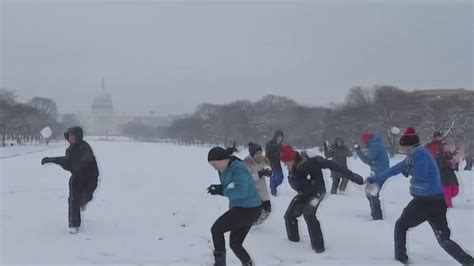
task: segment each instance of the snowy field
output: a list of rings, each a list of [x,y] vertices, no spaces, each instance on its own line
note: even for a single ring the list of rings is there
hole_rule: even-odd
[[[227,209],[227,199],[219,196],[211,196],[206,193],[207,185],[218,182],[217,174],[206,162],[208,148],[177,146],[169,144],[91,141],[101,170],[100,183],[94,199],[83,216],[83,230],[77,235],[68,235],[67,222],[68,173],[56,165],[41,166],[40,161],[43,156],[61,156],[66,147],[64,142],[52,147],[33,148],[7,153],[21,156],[0,159],[1,191],[1,265],[212,265],[212,248],[210,228],[215,219]],[[393,259],[393,230],[395,222],[410,199],[408,188],[409,180],[400,175],[389,180],[382,191],[382,201],[385,221],[370,221],[369,205],[361,187],[351,183],[345,195],[328,195],[321,205],[318,214],[325,239],[326,251],[319,255],[311,250],[304,220],[300,218],[300,232],[302,239],[300,243],[291,243],[286,238],[283,216],[289,202],[295,194],[286,181],[280,189],[278,197],[272,199],[273,213],[265,223],[252,229],[244,244],[258,265],[401,265]],[[474,172],[461,172],[459,176],[461,187],[460,195],[454,200],[455,208],[447,211],[453,238],[470,253],[474,255]],[[459,265],[439,247],[430,226],[426,223],[408,232],[408,254],[414,265]],[[368,175],[369,169],[359,161],[351,159],[349,163],[352,170],[364,176]],[[241,265],[228,247],[228,265]],[[329,173],[325,172],[326,188],[330,187]]]

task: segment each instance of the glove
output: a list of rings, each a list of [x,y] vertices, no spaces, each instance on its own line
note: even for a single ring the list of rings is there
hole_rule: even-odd
[[[212,184],[214,185],[210,185],[207,189],[208,193],[212,195],[222,195],[223,197],[223,186],[220,184]]]
[[[353,148],[357,150],[360,149],[360,145],[357,143],[356,142],[353,146]]]
[[[367,179],[366,177],[365,183],[371,184],[375,183],[375,181],[372,177],[368,177]]]
[[[363,180],[362,176],[359,175],[355,173],[353,173],[352,176],[352,178],[350,178],[351,181],[359,185],[363,185],[364,184],[364,180]]]
[[[402,171],[402,173],[405,177],[409,177],[409,174],[407,170],[406,169]]]
[[[261,178],[265,176],[270,177],[272,176],[272,170],[270,169],[263,169],[259,171],[258,172],[258,176]]]
[[[49,163],[56,163],[56,158],[46,157],[45,157],[41,160],[41,164],[43,165]]]

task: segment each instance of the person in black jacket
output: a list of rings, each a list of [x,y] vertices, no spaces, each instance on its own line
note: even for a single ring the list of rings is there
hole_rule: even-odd
[[[69,206],[69,223],[70,233],[74,234],[77,233],[81,224],[81,218],[80,211],[85,210],[86,204],[92,200],[94,191],[97,187],[99,172],[96,160],[93,152],[89,144],[83,140],[83,130],[79,127],[72,127],[65,132],[64,136],[70,144],[66,151],[66,155],[63,157],[44,157],[41,162],[43,164],[52,163],[60,165],[64,169],[71,172],[71,176],[69,182],[69,196],[68,200]]]
[[[469,170],[471,172],[474,159],[474,144],[470,144],[468,147],[465,157],[466,162],[466,166],[465,166],[464,170]]]
[[[329,147],[327,142],[324,142],[324,154],[326,158],[332,158],[332,162],[333,161],[343,167],[347,168],[347,158],[352,156],[352,153],[348,147],[344,143],[343,138],[336,138],[334,144]],[[338,188],[340,192],[343,193],[345,192],[349,180],[340,173],[336,171],[331,171],[331,177],[333,180],[331,191],[331,194],[337,194]],[[342,183],[341,181],[342,178]]]
[[[269,160],[271,165],[272,171],[272,175],[270,178],[270,191],[273,196],[277,196],[277,187],[282,184],[284,178],[280,160],[280,151],[283,141],[284,135],[282,130],[276,130],[272,139],[266,143],[265,150],[265,155]]]
[[[292,199],[284,216],[288,239],[293,242],[298,242],[300,239],[297,218],[303,215],[307,224],[312,248],[315,252],[320,253],[324,252],[324,242],[320,224],[316,216],[316,212],[320,202],[324,197],[326,192],[322,169],[329,169],[337,171],[350,180],[358,184],[363,184],[363,178],[347,169],[331,161],[318,156],[310,158],[303,158],[299,153],[295,151],[291,145],[283,144],[281,151],[281,161],[288,167],[289,171],[288,180],[292,188],[299,193]]]

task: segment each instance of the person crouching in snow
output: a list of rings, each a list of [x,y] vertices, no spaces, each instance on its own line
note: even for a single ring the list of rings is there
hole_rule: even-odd
[[[85,210],[86,204],[92,200],[94,191],[97,187],[99,172],[95,156],[92,149],[88,143],[83,140],[83,131],[81,127],[72,127],[65,132],[64,136],[68,141],[70,145],[67,149],[65,157],[46,157],[41,160],[42,165],[49,163],[59,164],[64,169],[71,172],[71,176],[69,182],[69,199],[68,197],[69,208],[68,212],[70,233],[73,234],[77,233],[81,224],[81,210]]]
[[[344,167],[330,160],[325,159],[319,156],[308,158],[303,157],[288,144],[284,144],[281,149],[281,160],[289,169],[288,180],[291,187],[299,193],[292,199],[284,216],[288,239],[293,242],[299,242],[300,239],[297,218],[303,215],[307,225],[309,233],[312,248],[316,253],[321,253],[325,250],[323,237],[319,221],[316,216],[317,209],[326,192],[322,169],[328,169],[336,171],[342,174],[342,176],[358,184],[363,184],[363,178]]]
[[[269,193],[265,177],[272,177],[272,172],[270,166],[270,161],[263,155],[263,151],[262,147],[258,144],[253,143],[249,143],[248,146],[249,151],[249,155],[243,161],[251,173],[253,177],[256,186],[262,200],[262,213],[258,219],[255,224],[257,225],[263,223],[267,219],[271,212],[271,205]]]
[[[449,144],[443,143],[441,147],[442,152],[438,156],[437,160],[440,172],[441,183],[443,187],[445,198],[446,203],[448,208],[453,207],[452,200],[459,192],[459,183],[455,172],[454,171],[454,166],[452,162],[453,157],[453,153],[449,149]]]
[[[232,155],[234,148],[225,149],[221,147],[213,147],[208,154],[208,162],[219,173],[220,184],[214,184],[208,187],[208,193],[215,195],[219,195],[226,196],[229,200],[229,210],[216,220],[211,229],[214,247],[215,266],[226,266],[226,254],[224,233],[230,232],[230,247],[235,254],[242,263],[242,265],[249,266],[254,265],[249,255],[242,245],[248,233],[255,221],[260,217],[262,208],[262,200],[258,192],[250,172],[240,159]]]
[[[450,232],[446,215],[447,209],[437,164],[432,154],[424,147],[420,145],[420,141],[415,129],[410,127],[406,129],[401,137],[399,143],[405,150],[408,155],[405,160],[383,172],[375,175],[366,179],[366,182],[372,185],[380,184],[390,177],[402,173],[406,176],[412,176],[410,183],[410,193],[413,197],[403,211],[400,217],[395,224],[395,259],[405,264],[408,263],[408,257],[406,253],[406,234],[409,229],[417,226],[426,221],[428,221],[434,232],[438,242],[442,248],[462,265],[473,265],[474,261],[472,257],[468,254],[456,243],[450,239]]]

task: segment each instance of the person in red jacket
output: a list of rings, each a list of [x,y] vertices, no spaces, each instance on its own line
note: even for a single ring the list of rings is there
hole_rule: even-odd
[[[444,142],[444,139],[442,133],[439,131],[435,131],[432,138],[431,142],[427,143],[425,146],[426,149],[437,159],[441,152],[442,152],[441,147]]]

